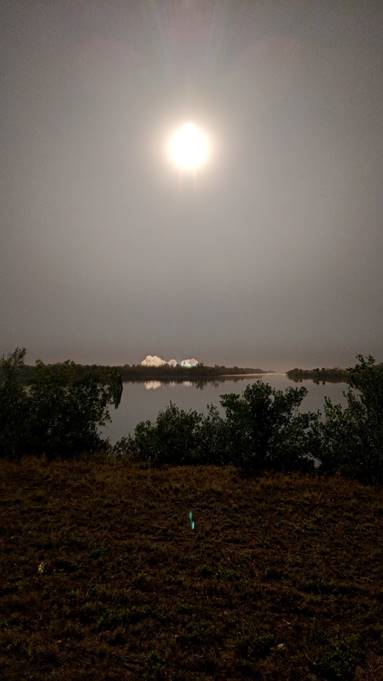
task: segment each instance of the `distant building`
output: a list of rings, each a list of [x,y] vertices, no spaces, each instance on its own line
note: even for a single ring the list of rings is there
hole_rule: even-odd
[[[167,362],[158,356],[147,355],[141,363],[141,366],[152,367],[159,367],[163,366],[167,364]]]
[[[180,365],[184,368],[190,368],[195,367],[199,365],[199,361],[197,359],[193,358],[189,358],[181,361]]]
[[[200,363],[197,359],[193,358],[188,358],[183,360],[179,363],[176,359],[173,358],[167,361],[160,357],[155,355],[147,355],[141,362],[141,366],[148,367],[159,367],[168,366],[172,368],[179,366],[183,368],[190,368],[198,366]]]

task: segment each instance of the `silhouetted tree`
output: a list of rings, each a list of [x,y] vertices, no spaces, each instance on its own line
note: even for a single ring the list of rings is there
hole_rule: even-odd
[[[20,374],[24,365],[24,359],[26,352],[25,348],[19,348],[17,347],[14,352],[0,360],[0,456],[8,455],[11,458],[19,458],[24,446],[27,435],[27,421],[29,413],[29,399],[25,389],[20,380]]]
[[[310,413],[300,413],[298,409],[307,392],[305,388],[289,388],[284,391],[275,390],[268,384],[260,380],[245,388],[242,394],[226,394],[221,397],[221,403],[225,410],[225,420],[227,443],[234,465],[248,472],[268,469],[281,470],[310,470],[313,466],[311,456],[311,426],[317,419],[317,415]]]
[[[103,382],[93,373],[79,372],[77,365],[69,361],[59,365],[49,366],[37,361],[29,385],[24,385],[21,379],[24,366],[25,349],[17,349],[7,358],[3,358],[0,363],[1,372],[0,393],[0,452],[1,456],[19,457],[23,454],[32,453],[38,455],[45,454],[49,457],[60,456],[75,456],[83,452],[92,452],[101,447],[103,442],[99,435],[98,428],[110,420],[108,408],[109,404],[117,405],[121,396],[122,384],[118,372],[111,371],[103,376]]]
[[[338,471],[346,475],[370,482],[383,482],[383,364],[377,365],[372,356],[357,355],[358,362],[354,367],[349,369],[350,381],[350,388],[344,394],[347,399],[347,405],[344,409],[340,404],[335,404],[329,399],[325,400],[324,420],[318,427],[319,442],[318,455],[321,461],[320,470],[326,473],[334,473]]]

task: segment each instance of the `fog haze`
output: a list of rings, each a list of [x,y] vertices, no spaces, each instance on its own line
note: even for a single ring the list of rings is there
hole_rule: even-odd
[[[383,360],[383,241],[382,144],[383,2],[293,0],[285,2],[231,0],[137,1],[65,0],[24,2],[13,0],[0,4],[1,60],[0,100],[1,104],[0,308],[1,318],[0,354],[20,345],[28,349],[27,361],[72,359],[86,363],[137,363],[147,354],[281,370],[293,367],[348,366],[359,351]],[[215,149],[210,165],[195,178],[179,178],[163,157],[162,146],[168,131],[190,117],[211,131]]]

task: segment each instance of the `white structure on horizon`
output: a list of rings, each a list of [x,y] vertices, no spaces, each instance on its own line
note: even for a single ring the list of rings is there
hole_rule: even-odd
[[[199,365],[199,361],[197,359],[193,358],[188,358],[190,359],[185,359],[181,361],[180,366],[184,368],[190,368],[195,367]]]
[[[159,367],[163,366],[167,364],[167,362],[158,356],[147,355],[141,363],[142,366],[153,367]]]
[[[154,355],[147,355],[141,362],[141,366],[150,367],[159,367],[168,366],[174,368],[178,366],[185,368],[190,368],[195,367],[199,365],[199,361],[194,358],[188,358],[183,360],[179,363],[176,359],[171,359],[167,361],[158,356]]]

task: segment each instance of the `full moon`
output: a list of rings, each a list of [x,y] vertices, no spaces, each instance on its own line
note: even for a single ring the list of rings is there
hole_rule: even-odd
[[[193,173],[203,168],[208,162],[210,157],[211,147],[208,135],[203,129],[191,122],[185,122],[175,129],[168,138],[167,145],[167,155],[171,163],[178,169],[182,171]]]

